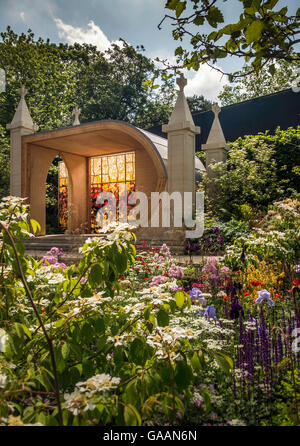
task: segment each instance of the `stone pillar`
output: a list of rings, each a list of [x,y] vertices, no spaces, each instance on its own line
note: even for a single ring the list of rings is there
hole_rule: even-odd
[[[10,131],[10,143],[11,147],[10,156],[10,195],[17,196],[21,196],[22,194],[21,186],[22,182],[22,135],[31,134],[38,130],[38,126],[34,124],[30,115],[25,99],[27,91],[23,84],[18,91],[21,97],[21,98],[11,124],[7,124],[6,128]]]
[[[168,161],[167,168],[168,178],[167,189],[170,194],[177,191],[181,193],[183,204],[184,192],[193,192],[193,206],[195,201],[195,135],[200,133],[200,128],[195,125],[187,102],[184,93],[184,88],[188,82],[182,75],[177,79],[177,83],[180,89],[178,95],[176,103],[168,124],[162,126],[162,130],[168,134]]]
[[[208,177],[212,179],[216,176],[215,172],[210,168],[210,165],[220,162],[225,162],[227,154],[227,147],[226,142],[222,128],[218,116],[221,110],[218,104],[213,104],[212,109],[214,115],[214,119],[206,144],[202,144],[202,148],[206,153],[206,168]]]

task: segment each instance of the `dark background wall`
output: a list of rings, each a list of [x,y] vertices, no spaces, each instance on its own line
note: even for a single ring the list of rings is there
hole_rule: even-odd
[[[269,130],[271,135],[279,125],[282,130],[300,125],[300,92],[296,93],[290,88],[285,90],[245,101],[231,105],[222,107],[219,117],[222,126],[226,141],[230,142],[246,135],[255,134]],[[196,151],[200,150],[202,144],[206,143],[213,119],[213,112],[209,111],[193,113],[194,124],[201,127],[201,134],[196,136]],[[162,132],[160,125],[147,129],[149,131],[165,138],[167,134]]]

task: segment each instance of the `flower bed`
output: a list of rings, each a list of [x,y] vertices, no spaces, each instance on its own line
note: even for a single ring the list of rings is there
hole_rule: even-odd
[[[177,266],[165,244],[158,250],[143,250],[136,253],[134,236],[127,225],[108,227],[106,240],[95,237],[87,240],[81,249],[82,257],[78,265],[67,266],[58,262],[59,252],[54,248],[40,262],[25,256],[22,240],[38,227],[35,221],[28,222],[27,209],[21,199],[9,197],[0,202],[1,237],[0,330],[0,416],[2,425],[163,425],[280,425],[299,424],[299,358],[297,334],[300,330],[298,300],[299,279],[294,265],[275,259],[260,264],[253,252],[254,263],[242,261],[240,268],[231,267],[232,259],[209,258],[205,265],[184,267]]]

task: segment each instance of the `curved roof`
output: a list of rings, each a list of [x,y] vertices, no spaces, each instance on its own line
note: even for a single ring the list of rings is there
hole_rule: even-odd
[[[137,128],[132,125],[122,121],[110,120],[102,120],[68,127],[26,135],[22,137],[24,143],[34,144],[63,153],[69,153],[89,157],[105,154],[112,154],[121,151],[129,151],[137,148],[143,147],[152,160],[157,171],[158,181],[157,189],[160,190],[167,179],[167,173],[165,164],[160,152],[149,136]]]
[[[100,130],[109,127],[115,127],[115,132],[117,129],[116,124],[120,125],[119,130],[124,129],[125,133],[129,133],[133,136],[134,132],[131,130],[135,130],[136,134],[140,134],[152,147],[154,150],[154,157],[161,166],[163,170],[164,177],[167,178],[167,172],[165,162],[168,158],[168,140],[148,131],[138,128],[127,122],[116,120],[102,120],[100,121],[95,121],[74,126],[70,126],[57,129],[44,131],[23,136],[27,142],[40,143],[40,141],[44,141],[56,138],[62,137],[66,138],[84,133],[88,133],[95,130]],[[198,157],[195,156],[195,168],[200,171],[205,171],[205,167]],[[86,153],[87,149],[83,142],[82,144],[83,153],[87,156],[95,156],[89,153]],[[118,144],[121,144],[121,139],[118,139]],[[52,143],[51,148],[57,148]],[[74,150],[74,145],[75,141],[74,140],[72,150]],[[129,131],[125,131],[126,127]],[[78,135],[77,140],[80,139]],[[48,143],[47,147],[50,147]],[[127,141],[125,141],[126,146]]]

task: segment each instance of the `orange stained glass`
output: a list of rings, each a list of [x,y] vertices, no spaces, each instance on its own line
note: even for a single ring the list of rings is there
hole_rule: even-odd
[[[128,197],[135,189],[135,153],[134,152],[101,156],[91,158],[91,228],[93,232],[98,232],[100,229],[96,222],[96,217],[98,210],[104,205],[97,203],[97,196],[101,193],[109,192],[113,193],[116,199],[117,214],[117,218],[123,217],[120,213],[120,198],[122,201],[122,194],[124,194],[125,188],[125,185],[127,190],[127,200],[128,202]]]
[[[58,164],[58,211],[59,225],[62,227],[67,227],[68,221],[68,174],[67,169],[64,162],[60,161]]]

